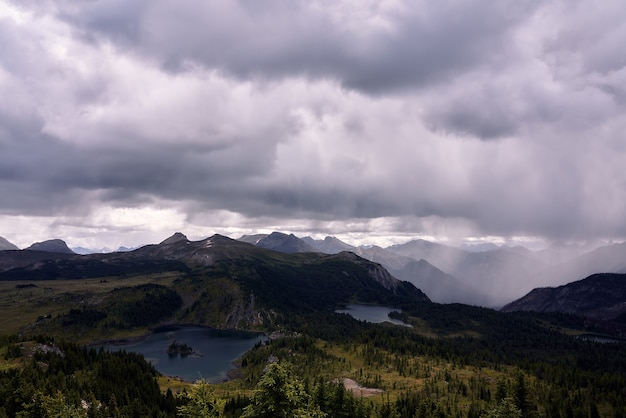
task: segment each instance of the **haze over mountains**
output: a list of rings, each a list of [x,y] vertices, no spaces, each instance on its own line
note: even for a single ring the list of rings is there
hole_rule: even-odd
[[[18,250],[19,248],[15,245],[10,242],[4,238],[0,236],[0,251],[3,250]]]
[[[349,251],[363,258],[380,264],[396,278],[410,282],[425,293],[435,302],[446,303],[454,302],[491,307],[500,307],[522,297],[536,288],[562,285],[579,280],[596,273],[626,273],[626,243],[603,246],[586,252],[580,247],[554,247],[539,251],[531,251],[522,247],[502,247],[486,246],[484,251],[480,251],[480,247],[458,248],[422,240],[416,240],[384,248],[376,246],[353,246],[334,237],[327,237],[321,240],[310,237],[299,238],[292,234],[274,233],[242,236],[239,240],[267,249],[289,254],[318,252],[328,254],[337,254],[344,251]],[[27,250],[48,251],[69,254],[75,253],[61,240],[51,240],[34,244]],[[17,250],[16,246],[1,238],[0,243],[2,250]],[[171,239],[186,239],[183,234],[175,234]]]
[[[582,279],[594,273],[605,272],[621,273],[626,272],[626,243],[603,246],[588,252],[581,251],[581,247],[557,246],[539,251],[531,251],[522,247],[501,247],[487,246],[485,251],[479,251],[479,247],[458,248],[422,240],[415,240],[402,244],[383,248],[376,246],[366,246],[354,247],[333,237],[317,240],[307,236],[298,241],[297,237],[275,232],[269,235],[246,236],[241,239],[259,246],[264,246],[271,242],[271,248],[285,252],[309,251],[311,247],[318,251],[331,254],[343,251],[351,251],[364,258],[381,264],[397,278],[411,282],[426,293],[434,301],[442,303],[456,302],[483,306],[498,307],[523,296],[537,287],[556,286]]]

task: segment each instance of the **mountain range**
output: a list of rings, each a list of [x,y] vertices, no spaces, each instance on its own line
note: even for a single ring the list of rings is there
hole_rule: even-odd
[[[583,278],[595,273],[626,273],[626,243],[608,245],[585,252],[583,248],[554,247],[539,251],[531,251],[522,247],[488,247],[486,251],[480,251],[476,248],[463,249],[422,240],[416,240],[384,248],[376,246],[353,246],[331,236],[320,240],[309,237],[299,238],[292,234],[274,233],[242,236],[238,241],[248,243],[257,247],[287,254],[315,253],[332,254],[348,251],[382,266],[394,277],[411,283],[437,303],[460,303],[498,308],[522,297],[536,288],[563,285]],[[32,245],[29,250],[58,252],[68,255],[72,252],[62,240],[52,240]],[[21,260],[5,261],[12,257],[7,255],[0,259],[0,269],[3,264],[23,267],[27,260],[41,260],[45,255],[32,255]],[[12,250],[18,248],[5,240],[0,240],[1,249]]]
[[[61,279],[99,279],[133,277],[146,277],[167,274],[177,277],[172,288],[184,303],[176,313],[176,322],[201,324],[221,328],[246,328],[274,322],[277,316],[304,312],[331,311],[351,303],[363,303],[393,306],[401,306],[431,301],[426,295],[410,283],[396,279],[380,265],[364,259],[353,253],[345,252],[331,255],[319,253],[285,253],[267,249],[218,235],[199,241],[191,241],[183,234],[177,233],[158,244],[145,246],[130,252],[84,255],[26,250],[0,252],[0,281],[18,281],[32,283]],[[100,297],[90,309],[99,311],[96,318],[118,309],[114,298]],[[115,319],[116,323],[128,323],[127,319]]]
[[[341,251],[350,251],[364,258],[381,264],[395,277],[412,283],[426,293],[434,302],[447,303],[454,302],[498,308],[526,294],[535,288],[560,285],[584,278],[591,274],[601,272],[626,273],[626,243],[607,245],[587,252],[581,247],[556,246],[536,252],[522,247],[497,247],[489,246],[487,251],[478,251],[476,247],[468,250],[422,240],[415,240],[385,248],[374,246],[352,246],[333,237],[317,240],[307,236],[301,239],[294,236],[275,232],[269,235],[245,236],[239,239],[261,246],[271,241],[271,248],[289,253],[315,251],[332,254]]]

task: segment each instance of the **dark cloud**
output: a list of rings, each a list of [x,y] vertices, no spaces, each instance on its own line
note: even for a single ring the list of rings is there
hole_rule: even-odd
[[[400,10],[384,11],[358,4],[341,6],[333,2],[285,1],[264,2],[262,7],[246,1],[225,3],[195,2],[189,8],[170,1],[135,1],[130,8],[122,2],[92,2],[63,12],[62,16],[79,30],[83,37],[94,41],[109,42],[154,60],[172,71],[183,71],[192,63],[219,70],[240,78],[260,77],[271,79],[302,76],[317,79],[332,78],[347,87],[370,93],[381,94],[448,80],[460,72],[484,65],[498,65],[510,52],[506,49],[513,44],[512,34],[518,25],[526,20],[538,4],[531,1],[508,1],[495,4],[477,0],[465,2],[421,2],[417,5],[404,4]]]
[[[621,49],[626,13],[617,1],[598,8],[593,2],[527,1],[407,2],[400,0],[225,2],[123,1],[58,1],[42,2],[0,2],[0,180],[0,227],[12,228],[19,216],[39,227],[33,231],[88,228],[93,236],[165,228],[224,228],[223,232],[275,228],[379,235],[482,236],[528,236],[569,239],[626,237],[626,184],[624,143],[626,63]]]

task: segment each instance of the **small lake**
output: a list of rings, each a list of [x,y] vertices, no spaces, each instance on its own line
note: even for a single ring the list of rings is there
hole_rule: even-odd
[[[379,323],[388,322],[397,325],[411,327],[411,325],[399,320],[393,319],[389,317],[389,313],[400,310],[394,308],[382,306],[366,305],[352,304],[346,306],[347,309],[334,311],[337,313],[345,313],[350,315],[355,319],[373,323]]]
[[[194,326],[164,327],[158,329],[141,341],[120,345],[105,345],[104,350],[115,351],[123,350],[141,354],[161,373],[168,376],[177,377],[189,381],[194,381],[201,378],[213,383],[226,380],[228,371],[234,368],[232,362],[254,347],[258,342],[267,340],[264,334],[240,331],[226,331]],[[173,341],[189,346],[197,353],[186,356],[167,354],[168,348]]]

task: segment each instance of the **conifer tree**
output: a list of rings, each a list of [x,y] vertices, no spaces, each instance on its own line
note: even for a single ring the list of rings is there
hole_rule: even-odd
[[[225,401],[219,398],[215,395],[213,390],[207,382],[201,379],[192,389],[191,394],[187,395],[186,404],[178,407],[178,414],[180,417],[193,418],[218,418],[223,416],[223,412]]]
[[[310,395],[304,389],[304,385],[293,375],[293,367],[290,363],[282,362],[269,363],[265,372],[257,384],[251,399],[251,404],[245,408],[242,418],[322,418],[326,415],[313,403]]]

